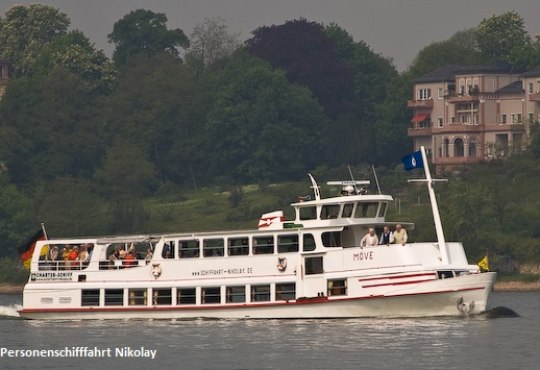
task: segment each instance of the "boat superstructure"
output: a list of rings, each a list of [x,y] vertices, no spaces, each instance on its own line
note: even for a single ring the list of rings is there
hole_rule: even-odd
[[[480,273],[478,266],[469,264],[461,243],[441,241],[420,243],[361,245],[361,240],[371,227],[380,232],[385,225],[393,229],[396,223],[385,221],[386,212],[393,199],[390,195],[368,193],[364,187],[366,183],[353,180],[329,184],[340,189],[334,197],[322,198],[316,180],[310,175],[314,194],[310,197],[300,197],[292,204],[295,214],[294,220],[285,220],[282,210],[262,215],[257,229],[226,231],[79,239],[59,239],[38,241],[32,258],[30,277],[24,289],[22,317],[36,319],[192,318],[197,317],[226,318],[309,318],[352,317],[416,317],[475,314],[485,311],[496,273]],[[63,258],[75,249],[83,252],[84,259]],[[411,232],[412,224],[400,223]]]

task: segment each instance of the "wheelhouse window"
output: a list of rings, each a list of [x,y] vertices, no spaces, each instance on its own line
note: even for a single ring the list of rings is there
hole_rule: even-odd
[[[194,288],[178,288],[177,291],[177,304],[181,305],[192,304],[196,304],[196,289]]]
[[[228,255],[230,256],[243,255],[249,255],[249,241],[248,237],[241,237],[239,238],[229,238],[228,241]]]
[[[340,296],[347,295],[347,280],[345,279],[337,279],[333,280],[328,280],[327,285],[327,296]]]
[[[342,213],[342,218],[348,218],[352,216],[354,205],[353,203],[348,203],[344,205]]]
[[[317,215],[316,208],[315,206],[311,207],[301,207],[299,208],[300,220],[309,220],[316,219]]]
[[[181,240],[178,242],[179,254],[180,258],[199,258],[200,254],[199,244],[199,240]]]
[[[100,302],[100,290],[98,289],[83,289],[81,292],[81,305],[84,306],[99,306]]]
[[[221,291],[220,287],[205,287],[207,288],[202,288],[201,292],[202,294],[202,304],[212,304],[221,303]]]
[[[321,219],[334,219],[338,218],[340,207],[339,205],[324,205],[321,210]]]
[[[379,210],[378,217],[385,217],[387,210],[388,204],[386,203],[381,203],[381,206]]]
[[[315,257],[306,257],[305,260],[305,271],[306,275],[320,274],[324,272],[323,265],[323,256],[317,256]]]
[[[270,301],[270,285],[252,285],[251,288],[251,301],[254,302],[259,302]]]
[[[226,302],[229,303],[241,303],[245,302],[245,286],[232,286],[226,288]]]
[[[378,203],[374,202],[369,202],[371,203],[358,203],[356,208],[355,217],[356,218],[372,218],[376,217],[378,207]]]
[[[273,236],[263,236],[259,237],[254,237],[253,240],[253,254],[273,254],[274,252],[274,240]]]
[[[106,289],[105,292],[105,306],[122,306],[123,304],[124,290],[122,289]]]
[[[322,235],[322,242],[324,247],[339,247],[342,245],[341,240],[341,233],[339,232],[324,232]]]
[[[304,234],[303,237],[303,251],[305,252],[309,251],[313,251],[316,249],[316,245],[315,240],[312,234]]]
[[[171,305],[172,303],[172,289],[168,288],[159,288],[157,289],[153,289],[152,294],[152,301],[153,305]]]
[[[222,238],[217,238],[215,239],[205,239],[203,243],[203,256],[206,257],[223,256],[224,254],[224,239]]]
[[[278,253],[298,252],[299,248],[298,236],[297,234],[294,234],[290,235],[282,235],[278,236]]]
[[[147,289],[129,289],[128,294],[128,304],[131,305],[139,305],[146,306],[147,304]]]
[[[296,299],[295,287],[295,283],[276,283],[275,299],[278,301],[283,300],[287,301]]]

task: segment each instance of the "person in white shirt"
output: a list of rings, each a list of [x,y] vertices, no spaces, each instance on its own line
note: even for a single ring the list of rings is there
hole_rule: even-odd
[[[363,237],[360,243],[360,246],[373,246],[378,245],[378,238],[375,232],[374,228],[369,228],[369,230],[367,234]]]

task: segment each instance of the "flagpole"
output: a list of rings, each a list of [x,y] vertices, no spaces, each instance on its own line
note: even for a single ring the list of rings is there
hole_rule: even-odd
[[[420,149],[422,155],[423,165],[427,182],[430,201],[432,207],[432,211],[437,235],[438,243],[441,256],[441,260],[442,264],[448,264],[450,263],[441,220],[436,197],[433,187],[433,180],[431,177],[431,175],[424,146],[421,146]]]
[[[41,226],[45,239],[48,240],[48,235],[47,235],[44,223],[41,223]]]

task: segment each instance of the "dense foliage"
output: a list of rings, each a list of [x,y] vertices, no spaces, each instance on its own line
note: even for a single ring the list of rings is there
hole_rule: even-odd
[[[259,198],[248,204],[239,185],[253,182],[273,191],[267,184],[303,178],[308,171],[325,173],[345,164],[373,163],[382,168],[393,168],[412,145],[405,134],[411,112],[405,107],[411,93],[412,79],[448,63],[463,64],[505,63],[520,71],[540,64],[540,43],[527,35],[522,19],[513,12],[485,19],[475,28],[457,33],[447,40],[428,45],[418,55],[408,70],[398,74],[391,61],[352,36],[337,24],[325,25],[303,19],[257,28],[243,46],[228,30],[222,18],[211,18],[196,26],[189,39],[181,29],[167,29],[167,15],[141,9],[130,12],[116,23],[108,38],[116,47],[111,59],[95,47],[82,32],[69,29],[71,23],[67,15],[49,5],[14,5],[0,20],[0,60],[10,61],[11,80],[0,104],[0,255],[15,256],[15,248],[43,221],[52,236],[161,231],[160,224],[182,225],[188,216],[170,211],[169,205],[188,200],[177,195],[188,191],[203,192],[209,185],[233,189],[230,204],[220,205],[209,200],[191,212],[222,212],[231,226],[256,216],[264,207],[283,206],[284,193],[274,194],[275,204]],[[533,128],[529,153],[508,162],[476,166],[453,179],[442,197],[449,239],[464,240],[474,257],[488,251],[524,259],[540,260],[539,236],[531,220],[539,219],[537,186],[540,155],[540,134]],[[391,179],[392,191],[413,199],[416,193],[396,185],[397,171],[381,169],[381,176]],[[430,223],[428,210],[418,206],[410,216],[421,225]],[[418,238],[431,237],[430,227],[417,227]]]

